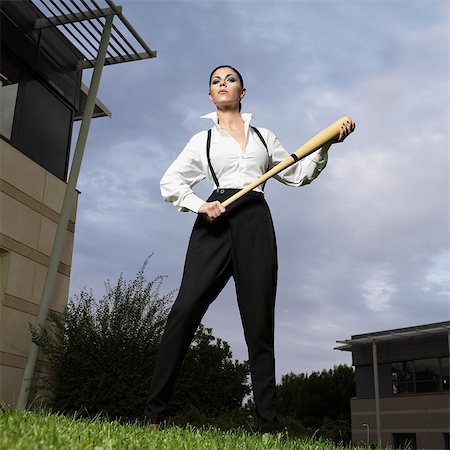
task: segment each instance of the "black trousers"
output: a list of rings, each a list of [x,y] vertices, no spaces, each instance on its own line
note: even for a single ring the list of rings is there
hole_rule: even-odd
[[[145,412],[147,419],[156,422],[162,421],[181,365],[196,330],[209,305],[214,301],[232,275],[235,282],[238,304],[248,350],[254,399],[260,431],[273,431],[276,426],[274,340],[274,312],[277,276],[277,253],[275,236],[270,212],[262,194],[252,191],[228,207],[226,214],[211,224],[200,215],[195,222],[189,243],[180,290],[169,315],[160,345]],[[238,191],[226,189],[224,193],[213,193],[208,201],[218,200],[222,202]]]

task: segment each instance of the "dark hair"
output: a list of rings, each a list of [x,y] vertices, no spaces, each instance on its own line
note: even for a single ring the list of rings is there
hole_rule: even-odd
[[[237,75],[239,79],[242,89],[244,89],[244,83],[243,78],[239,71],[232,66],[228,65],[222,65],[218,66],[212,70],[209,79],[209,85],[211,84],[212,78],[215,71],[222,68],[229,68],[234,71]],[[241,102],[239,102],[239,112],[240,112],[242,107]]]
[[[242,89],[243,87],[244,89],[244,83],[243,78],[239,71],[233,67],[229,65],[220,65],[212,70],[212,71],[209,78],[209,84],[211,84],[212,78],[213,75],[216,70],[223,68],[229,68],[233,70],[237,75],[240,81]]]

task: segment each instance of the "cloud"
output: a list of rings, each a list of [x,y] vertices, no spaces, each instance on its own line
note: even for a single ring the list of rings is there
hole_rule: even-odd
[[[438,296],[442,296],[448,300],[450,293],[450,251],[448,250],[437,255],[425,272],[425,281],[422,289],[426,292],[435,291]]]
[[[367,279],[362,282],[361,288],[363,292],[362,297],[369,310],[376,312],[387,311],[390,307],[390,303],[392,296],[396,290],[391,281],[389,272],[385,268],[381,268],[370,275]]]

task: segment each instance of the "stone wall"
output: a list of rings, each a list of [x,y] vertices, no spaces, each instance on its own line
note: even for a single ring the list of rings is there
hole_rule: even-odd
[[[6,142],[0,138],[0,403],[15,406],[18,395],[31,340],[29,325],[34,325],[39,309],[44,282],[64,196],[66,184]],[[66,240],[58,271],[57,278],[50,307],[54,311],[62,312],[67,305],[75,226],[77,195],[76,195],[66,234]],[[36,377],[49,372],[44,358],[40,355],[36,368]]]

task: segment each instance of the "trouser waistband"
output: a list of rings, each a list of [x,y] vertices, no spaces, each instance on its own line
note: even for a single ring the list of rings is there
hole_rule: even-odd
[[[261,202],[265,203],[264,193],[255,191],[250,191],[245,194],[236,200],[227,207],[227,215],[233,211],[240,209],[243,205],[255,202]],[[231,197],[235,194],[241,191],[241,189],[219,189],[219,192],[215,189],[210,196],[207,201],[210,202],[214,201],[218,201],[222,203],[226,200]]]
[[[213,193],[225,194],[230,193],[234,194],[241,191],[243,189],[233,188],[221,188],[213,190]],[[264,195],[264,193],[259,191],[251,190],[246,194],[244,195],[251,194]]]

